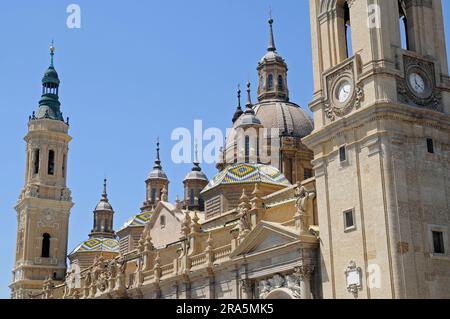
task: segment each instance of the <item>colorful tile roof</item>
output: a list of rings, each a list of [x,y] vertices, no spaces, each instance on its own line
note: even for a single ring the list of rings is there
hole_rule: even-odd
[[[249,183],[263,183],[284,186],[289,186],[290,184],[286,177],[276,168],[270,165],[258,164],[234,164],[227,167],[216,175],[209,183],[202,192],[203,193],[220,185],[240,184]]]
[[[129,227],[134,227],[145,226],[145,223],[149,221],[152,215],[152,212],[145,212],[134,216],[127,221],[121,228],[122,229]]]
[[[70,255],[81,252],[110,252],[119,253],[119,242],[117,239],[107,238],[90,238],[82,243],[76,247]]]

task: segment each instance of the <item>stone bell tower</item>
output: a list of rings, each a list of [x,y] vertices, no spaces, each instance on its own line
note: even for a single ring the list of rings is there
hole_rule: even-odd
[[[67,172],[68,146],[71,138],[68,134],[69,125],[68,120],[64,121],[60,108],[59,96],[59,78],[53,64],[54,50],[53,44],[50,49],[51,63],[42,80],[42,97],[39,103],[38,112],[30,116],[28,124],[28,133],[25,137],[26,147],[26,157],[25,186],[19,197],[16,207],[18,224],[15,262],[13,270],[13,281],[10,286],[12,293],[12,298],[30,298],[35,294],[41,292],[45,280],[49,278],[57,282],[64,280],[66,272],[66,263],[69,214],[73,205],[70,191],[66,186]]]
[[[448,165],[450,158],[450,87],[441,0],[418,1],[410,0],[375,1],[355,0],[310,0],[310,5],[314,75],[314,93],[310,108],[314,115],[314,132],[302,140],[314,153],[313,164],[316,178],[318,215],[321,241],[323,298],[450,298],[450,244],[449,240],[450,172]]]

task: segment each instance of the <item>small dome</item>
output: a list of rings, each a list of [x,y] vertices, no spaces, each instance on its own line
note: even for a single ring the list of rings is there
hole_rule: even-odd
[[[272,166],[263,164],[246,164],[234,164],[227,167],[216,175],[209,183],[202,192],[203,193],[221,185],[229,185],[251,183],[262,183],[283,186],[289,186],[290,184],[286,177],[276,168]]]
[[[53,66],[50,66],[45,73],[43,78],[42,81],[44,83],[53,83],[58,84],[60,83],[58,74],[56,70]]]
[[[167,180],[168,179],[166,174],[165,173],[162,169],[163,168],[154,168],[149,174],[147,178],[147,180],[152,179],[163,179]]]
[[[236,127],[251,126],[262,126],[262,124],[258,117],[253,113],[247,113],[247,112],[240,116],[236,122]]]
[[[262,64],[266,62],[274,62],[272,61],[283,62],[284,64],[284,59],[275,51],[269,51],[261,58],[260,63]]]
[[[74,255],[72,254],[83,252],[104,252],[119,253],[119,241],[113,238],[109,238],[95,237],[96,238],[91,238],[83,242],[76,247],[69,255]]]
[[[105,201],[100,201],[97,205],[95,209],[97,211],[109,210],[112,211],[113,209],[109,202]]]
[[[199,165],[199,163],[194,163],[194,167],[192,169],[186,176],[184,179],[184,181],[193,180],[197,180],[208,181],[208,180],[207,176],[203,173]]]

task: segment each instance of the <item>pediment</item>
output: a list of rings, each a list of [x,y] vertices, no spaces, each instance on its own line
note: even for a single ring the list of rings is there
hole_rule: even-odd
[[[231,255],[232,258],[242,255],[255,254],[299,240],[299,236],[295,233],[294,229],[275,223],[266,222],[262,221],[256,226],[238,246]]]

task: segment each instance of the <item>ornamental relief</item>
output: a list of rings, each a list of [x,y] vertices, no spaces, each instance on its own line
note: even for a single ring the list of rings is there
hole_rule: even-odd
[[[412,104],[416,106],[440,112],[443,112],[442,97],[441,91],[436,86],[435,71],[433,62],[423,60],[407,55],[403,55],[404,73],[404,78],[397,78],[397,90],[399,103]]]
[[[45,209],[42,213],[40,218],[37,223],[37,226],[41,228],[53,228],[57,229],[59,228],[59,224],[57,221],[57,212],[53,210],[49,209]]]
[[[272,278],[264,279],[259,282],[259,299],[265,299],[269,294],[269,293],[276,289],[285,288],[289,290],[294,298],[301,299],[302,293],[301,295],[300,277],[295,274],[287,275],[276,274]]]
[[[348,114],[355,109],[359,109],[364,98],[364,91],[362,85],[356,82],[356,57],[345,64],[341,68],[326,76],[325,82],[326,82],[326,95],[324,110],[327,117],[330,121],[335,121],[337,117],[342,117]]]

